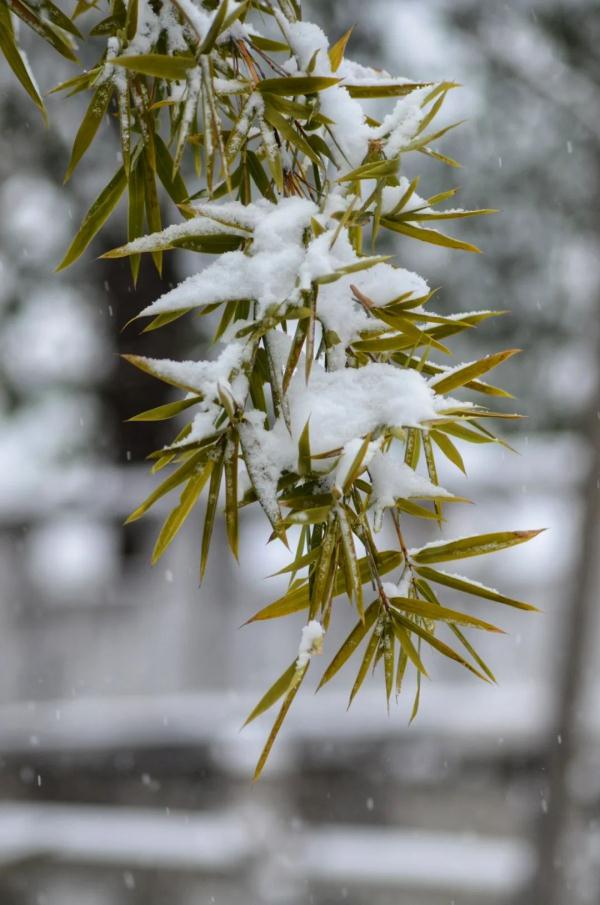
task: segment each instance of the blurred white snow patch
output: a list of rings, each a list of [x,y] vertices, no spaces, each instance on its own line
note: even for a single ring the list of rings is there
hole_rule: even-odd
[[[7,324],[0,345],[0,352],[5,370],[14,383],[26,388],[33,388],[48,383],[95,383],[104,377],[112,364],[113,356],[109,355],[108,339],[97,316],[82,293],[68,286],[57,284],[50,287],[39,288],[31,295]]]
[[[39,176],[18,173],[5,181],[0,188],[0,208],[3,212],[2,222],[0,226],[0,237],[6,248],[16,254],[18,258],[25,258],[34,265],[56,260],[67,245],[72,228],[68,213],[68,202],[67,197],[58,186],[52,184],[49,180]]]
[[[98,588],[108,585],[117,575],[120,561],[117,530],[108,523],[89,519],[76,514],[64,513],[31,529],[27,537],[26,553],[31,581],[41,595],[54,603],[85,603],[97,598]]]

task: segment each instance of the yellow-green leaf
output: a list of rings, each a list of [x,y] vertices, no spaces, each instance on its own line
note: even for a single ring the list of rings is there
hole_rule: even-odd
[[[65,184],[69,179],[75,168],[92,142],[101,123],[106,113],[114,88],[112,81],[108,80],[99,86],[94,94],[78,130],[72,150],[71,156],[64,179]]]
[[[209,462],[199,474],[189,480],[181,495],[179,504],[168,516],[161,530],[152,554],[152,564],[154,565],[164,553],[173,540],[192,510],[199,496],[207,481],[212,469],[212,462]]]
[[[365,612],[364,616],[364,620],[359,620],[353,629],[343,643],[326,669],[319,683],[317,690],[331,680],[334,676],[350,658],[365,636],[377,617],[380,602],[376,600],[371,603]]]
[[[260,700],[245,721],[242,728],[246,726],[267,710],[288,691],[293,681],[297,671],[296,660],[294,660],[290,666],[284,672],[272,685]]]
[[[543,529],[539,530],[500,532],[461,538],[451,542],[434,543],[411,553],[412,560],[420,564],[427,564],[471,557],[491,553],[523,543],[537,536]]]
[[[140,74],[168,80],[184,80],[189,69],[197,65],[194,57],[190,55],[169,56],[160,53],[116,57],[110,62]]]
[[[122,165],[117,172],[93,203],[84,218],[79,230],[70,245],[63,259],[55,271],[61,271],[76,261],[81,255],[108,218],[116,206],[128,182]]]
[[[354,26],[348,29],[336,43],[330,47],[328,53],[332,71],[335,72],[337,71],[342,62],[347,44],[352,34]]]
[[[464,577],[450,574],[419,565],[417,569],[419,575],[428,580],[464,593],[507,605],[521,610],[538,612],[538,608],[530,604],[506,596],[493,589]]]
[[[173,417],[202,400],[203,396],[195,396],[191,398],[165,404],[142,412],[128,419],[128,421],[135,422],[151,422],[167,420]]]
[[[502,630],[484,620],[423,600],[405,597],[390,597],[389,601],[395,608],[424,618],[451,623],[455,623],[482,630],[503,634]]]
[[[304,95],[322,91],[338,83],[339,79],[330,77],[310,76],[293,76],[285,77],[264,79],[258,83],[256,87],[261,93],[265,93],[286,96],[291,96]]]

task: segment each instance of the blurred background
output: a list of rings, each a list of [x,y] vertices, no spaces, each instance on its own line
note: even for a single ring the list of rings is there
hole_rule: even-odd
[[[46,131],[27,97],[0,64],[0,563],[0,901],[5,905],[247,905],[251,903],[417,905],[581,905],[600,902],[600,629],[597,616],[600,552],[600,281],[598,181],[600,170],[600,19],[596,0],[369,0],[304,4],[335,40],[355,22],[348,55],[418,80],[454,78],[465,87],[451,93],[445,120],[467,119],[441,149],[464,163],[461,171],[409,161],[425,195],[459,184],[459,205],[502,210],[461,231],[483,247],[486,255],[468,256],[403,240],[390,249],[401,263],[440,287],[438,310],[511,309],[511,316],[490,322],[458,347],[469,358],[512,345],[526,350],[500,375],[529,419],[503,435],[519,453],[492,448],[467,452],[471,484],[443,474],[447,486],[478,504],[452,513],[446,534],[547,526],[551,530],[530,544],[475,564],[470,573],[544,609],[541,615],[479,607],[510,634],[483,640],[482,651],[498,675],[499,687],[487,687],[444,664],[432,664],[434,680],[424,686],[420,717],[409,727],[411,690],[387,716],[380,680],[367,686],[346,714],[346,671],[315,698],[307,692],[297,700],[262,781],[249,781],[270,720],[238,732],[244,717],[296,648],[302,619],[238,629],[251,612],[280,592],[277,581],[262,581],[284,561],[266,543],[261,516],[244,512],[241,566],[232,563],[220,535],[204,586],[197,588],[200,524],[191,522],[154,571],[148,558],[164,509],[125,529],[122,520],[153,487],[143,457],[168,439],[161,426],[124,423],[133,413],[168,400],[166,389],[119,361],[121,351],[182,358],[212,354],[196,320],[141,337],[124,323],[165,288],[202,265],[197,255],[168,255],[162,284],[148,267],[133,293],[126,262],[97,261],[94,256],[124,240],[123,211],[113,217],[84,261],[57,277],[52,272],[86,209],[115,169],[119,146],[109,121],[66,189],[62,179],[84,99],[49,98],[51,127]],[[22,35],[40,83],[46,91],[73,71],[34,37]]]

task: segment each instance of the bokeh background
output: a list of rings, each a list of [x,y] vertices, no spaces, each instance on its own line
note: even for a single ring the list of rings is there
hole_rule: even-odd
[[[492,689],[441,663],[423,690],[421,715],[409,728],[410,692],[387,716],[380,682],[372,681],[346,714],[346,673],[315,698],[308,692],[297,701],[261,783],[249,779],[269,721],[238,732],[246,712],[296,649],[300,622],[238,629],[247,616],[280,588],[262,580],[282,562],[257,515],[244,514],[242,564],[233,565],[219,538],[204,586],[197,588],[200,525],[192,522],[154,571],[148,557],[164,509],[125,529],[122,520],[152,487],[143,456],[168,438],[157,425],[127,425],[127,417],[169,398],[161,388],[120,361],[121,351],[182,357],[211,355],[207,337],[192,319],[145,338],[122,326],[145,304],[200,263],[186,252],[167,257],[162,286],[148,267],[134,294],[125,262],[102,262],[91,253],[64,275],[51,273],[88,205],[115,169],[119,144],[109,121],[70,184],[61,183],[83,100],[49,98],[51,127],[46,130],[4,65],[0,65],[0,788],[0,901],[5,905],[246,905],[269,903],[328,905],[584,905],[600,901],[599,533],[600,511],[600,208],[598,200],[600,165],[600,17],[596,0],[342,0],[305,4],[334,40],[356,22],[348,55],[418,80],[453,78],[464,86],[450,97],[445,120],[467,119],[441,148],[464,163],[459,172],[416,162],[429,194],[455,184],[464,207],[496,206],[501,215],[467,223],[462,233],[484,247],[485,256],[468,256],[404,240],[389,248],[400,262],[440,287],[438,310],[512,309],[464,340],[459,350],[470,358],[511,345],[525,350],[501,375],[528,419],[504,434],[518,454],[495,447],[469,453],[470,489],[453,475],[446,482],[478,503],[452,513],[448,534],[535,527],[551,529],[531,544],[476,564],[478,577],[544,609],[540,616],[486,609],[510,634],[483,644],[500,682]],[[73,72],[34,38],[22,36],[41,84],[47,90]],[[97,254],[123,241],[123,212],[115,215],[91,250]]]

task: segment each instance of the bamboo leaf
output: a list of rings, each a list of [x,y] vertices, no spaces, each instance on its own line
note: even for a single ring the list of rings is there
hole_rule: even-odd
[[[392,621],[392,627],[404,653],[409,661],[415,666],[418,675],[429,676],[423,664],[420,655],[411,638],[407,628],[412,627],[413,623],[406,619],[407,625],[394,618]]]
[[[224,464],[225,470],[225,489],[226,495],[225,512],[227,535],[230,548],[234,556],[238,560],[238,537],[239,533],[238,518],[238,437],[229,440],[226,447]]]
[[[337,179],[337,182],[344,182],[359,181],[365,179],[378,179],[392,177],[396,176],[399,168],[400,159],[397,157],[390,159],[377,160],[362,165]]]
[[[183,411],[201,401],[203,397],[197,395],[191,398],[165,404],[142,412],[128,419],[131,422],[154,422],[167,420],[179,414]]]
[[[199,49],[199,54],[208,54],[213,48],[221,32],[227,15],[228,7],[228,0],[222,0],[213,19],[210,27]]]
[[[459,451],[449,438],[443,433],[432,429],[429,433],[430,438],[439,448],[449,461],[450,461],[461,471],[466,475],[466,471],[463,459]]]
[[[57,272],[66,268],[76,261],[81,255],[108,218],[116,206],[128,182],[122,165],[117,172],[93,203],[84,218],[79,230],[70,245],[63,259],[56,269]]]
[[[265,712],[285,694],[289,689],[294,679],[297,670],[296,661],[295,659],[290,666],[283,673],[272,685],[260,700],[245,721],[242,727],[244,728],[250,723]]]
[[[379,644],[380,636],[378,632],[378,626],[376,625],[372,633],[369,641],[366,647],[359,669],[358,673],[349,697],[348,708],[353,700],[363,683],[374,657]]]
[[[345,640],[324,672],[317,688],[317,691],[324,685],[332,679],[335,674],[339,671],[352,655],[368,632],[377,617],[380,602],[376,600],[372,602],[366,610],[364,616],[364,620],[359,620],[353,629]]]
[[[248,623],[276,618],[306,609],[309,605],[309,586],[307,582],[293,589],[271,604],[261,610],[248,620]],[[377,569],[380,577],[398,567],[403,559],[403,555],[397,551],[385,551],[378,554],[376,558]],[[370,564],[367,556],[358,560],[358,566],[360,579],[363,585],[370,580]],[[345,592],[345,584],[342,575],[337,575],[333,594],[337,596]]]
[[[433,229],[418,227],[411,223],[400,222],[383,217],[381,220],[381,225],[388,229],[427,243],[452,249],[467,251],[477,253],[481,253],[480,249],[473,245],[443,234]]]
[[[411,551],[411,557],[416,563],[427,564],[482,555],[494,552],[523,543],[537,536],[542,530],[500,532],[461,538],[455,541],[430,544],[425,547],[415,551]]]
[[[477,361],[468,363],[457,369],[452,369],[447,375],[443,372],[438,376],[431,378],[429,383],[436,393],[443,394],[463,386],[468,382],[491,370],[521,351],[517,349],[509,349],[504,351],[488,355]]]
[[[506,596],[493,589],[464,577],[446,573],[423,566],[418,566],[417,570],[419,575],[428,580],[464,593],[507,605],[521,610],[538,612],[537,607],[527,603]]]
[[[112,64],[120,66],[139,74],[169,80],[184,80],[189,69],[197,65],[194,57],[190,55],[168,56],[162,53],[146,54],[116,57],[111,60]]]
[[[302,669],[296,673],[296,678],[286,696],[267,740],[256,767],[254,775],[254,781],[258,780],[263,770],[268,758],[275,740],[307,671],[310,664],[310,660]]]
[[[384,670],[387,706],[389,712],[389,703],[393,688],[394,678],[395,652],[395,635],[392,626],[388,623],[384,628],[384,632],[382,638],[383,648]]]
[[[205,450],[202,450],[197,452],[190,457],[174,472],[148,496],[148,497],[126,520],[126,524],[136,521],[144,515],[159,499],[189,478],[204,464],[206,456]]]
[[[309,475],[312,469],[310,445],[310,434],[309,421],[308,419],[299,438],[298,447],[298,467],[300,475]]]
[[[91,144],[106,113],[114,88],[113,83],[109,80],[100,85],[95,92],[81,123],[75,139],[70,159],[64,179],[65,184],[69,179],[75,168]]]
[[[451,647],[437,638],[434,634],[415,622],[395,612],[392,615],[394,623],[397,623],[408,631],[415,634],[444,656],[458,663],[475,675],[485,681],[489,681],[486,675],[475,668]]]
[[[262,93],[286,96],[295,96],[311,94],[322,91],[338,83],[339,79],[330,77],[310,76],[292,76],[288,77],[270,78],[259,81],[255,88]]]
[[[46,124],[47,120],[46,108],[37,87],[24,60],[16,40],[8,6],[3,1],[0,5],[0,49],[16,77],[42,115]]]
[[[352,34],[354,26],[348,29],[336,43],[330,47],[328,53],[331,66],[332,72],[336,72],[341,64],[343,60],[344,55],[347,44]]]
[[[205,574],[214,524],[223,471],[224,461],[224,451],[213,464],[210,482],[201,547],[200,580],[202,580]]]
[[[353,98],[367,99],[378,98],[387,98],[404,96],[414,91],[432,84],[433,83],[419,83],[401,82],[393,83],[381,81],[375,81],[371,83],[354,84],[350,83],[342,83],[344,87]]]
[[[181,495],[179,504],[168,516],[161,530],[152,554],[152,564],[154,565],[164,553],[173,540],[192,510],[199,496],[207,481],[212,469],[212,462],[209,462],[199,474],[189,480]]]
[[[502,630],[485,621],[431,602],[407,597],[390,597],[389,601],[398,609],[428,619],[450,623],[454,623],[477,629],[495,633],[503,634]]]

